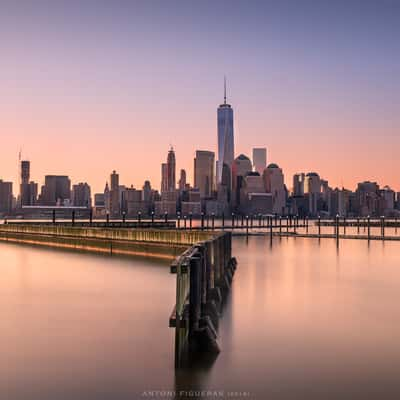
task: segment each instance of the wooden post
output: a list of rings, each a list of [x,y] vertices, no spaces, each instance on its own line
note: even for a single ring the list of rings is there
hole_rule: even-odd
[[[253,215],[252,213],[250,218],[251,228],[253,228]]]
[[[320,238],[321,234],[321,218],[319,214],[318,216],[318,235]]]
[[[212,213],[212,230],[214,230],[215,224],[215,215],[216,214]]]
[[[56,213],[55,209],[53,209],[52,214],[52,223],[55,224],[56,222]]]
[[[89,214],[89,224],[92,225],[93,217],[93,209],[91,206]]]
[[[381,218],[381,234],[383,240],[385,237],[385,218],[383,215]]]
[[[125,210],[122,214],[123,219],[122,220],[122,221],[125,225],[126,219],[126,215]]]
[[[180,223],[181,217],[180,213],[178,213],[177,218],[177,226],[179,230],[180,228]]]
[[[343,218],[344,227],[343,230],[345,236],[346,234],[346,217]]]
[[[261,217],[262,219],[261,215],[262,214],[259,214],[258,227],[261,228]]]
[[[222,216],[222,229],[224,229],[225,225],[225,216],[223,211]]]
[[[139,211],[138,214],[138,223],[140,226],[141,222],[141,211]]]
[[[168,214],[166,211],[164,214],[164,221],[167,225],[168,219]]]
[[[281,237],[282,234],[282,216],[279,216],[279,233]]]
[[[367,217],[367,221],[368,237],[368,242],[370,239],[370,216]]]
[[[358,216],[357,218],[357,234],[361,233],[360,232],[360,220]]]
[[[246,234],[248,237],[249,229],[249,218],[246,214]]]
[[[306,233],[307,235],[308,233],[308,229],[309,225],[308,224],[308,216],[306,216],[305,219]]]
[[[72,226],[76,225],[75,224],[75,210],[72,210]]]
[[[185,214],[184,219],[184,228],[186,231],[187,227],[187,217]]]
[[[107,212],[106,217],[106,225],[108,226],[109,225],[110,217],[109,212]]]
[[[193,216],[191,211],[189,214],[189,225],[191,231],[192,229],[192,218]]]
[[[204,230],[204,212],[202,212],[201,215],[201,230]]]
[[[232,218],[232,223],[231,221],[232,226],[231,224],[232,229],[234,229],[234,214],[233,212],[231,216]]]

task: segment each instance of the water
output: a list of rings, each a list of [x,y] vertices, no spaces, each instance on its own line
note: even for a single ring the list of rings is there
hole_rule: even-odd
[[[272,248],[267,237],[234,238],[233,251],[239,262],[232,289],[220,325],[220,340],[222,351],[213,364],[197,366],[176,375],[173,366],[173,330],[168,328],[168,319],[174,303],[175,281],[166,264],[140,259],[125,259],[4,244],[0,244],[0,399],[15,400],[172,398],[168,393],[158,394],[150,391],[181,391],[188,398],[193,398],[194,390],[215,390],[226,398],[279,399],[390,399],[399,397],[400,339],[400,243],[342,240],[338,250],[333,239],[274,238]]]

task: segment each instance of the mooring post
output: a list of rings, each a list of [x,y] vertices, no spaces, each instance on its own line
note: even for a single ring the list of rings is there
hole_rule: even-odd
[[[241,218],[241,227],[245,226],[244,225],[244,216],[242,213]]]
[[[196,254],[190,258],[190,280],[189,303],[189,341],[192,335],[195,330],[199,328],[199,322],[201,310],[201,294],[200,290],[201,288],[200,284],[201,280],[200,274],[201,260],[200,254]]]
[[[168,214],[165,210],[164,215],[164,221],[167,225],[168,219]]]
[[[305,219],[306,233],[307,234],[308,234],[308,230],[309,226],[308,221],[308,216],[306,216]]]
[[[212,230],[214,230],[215,222],[215,215],[216,214],[212,213]]]
[[[249,229],[249,218],[247,214],[246,216],[246,234],[248,237]]]
[[[289,233],[289,216],[286,216],[286,233]]]
[[[55,224],[56,222],[56,213],[55,209],[53,209],[52,214],[52,223]]]
[[[189,225],[191,231],[192,229],[192,220],[193,216],[191,211],[189,214]]]
[[[318,216],[318,235],[320,238],[321,234],[321,218],[319,214]]]
[[[206,228],[208,231],[209,227],[209,215],[206,214]]]
[[[178,212],[177,217],[177,226],[179,230],[180,228],[180,223],[181,217],[180,212]]]
[[[385,236],[385,218],[383,215],[381,218],[381,235],[383,239]]]
[[[368,215],[367,219],[367,223],[368,237],[368,242],[370,239],[370,216]]]
[[[343,230],[345,236],[346,234],[346,218],[344,215],[343,219],[343,223],[344,225]]]
[[[272,245],[273,228],[273,220],[271,215],[270,220],[270,244]]]
[[[122,221],[125,225],[126,221],[126,215],[125,210],[122,214]]]
[[[395,234],[397,234],[397,218],[396,216],[394,220],[395,228]]]
[[[154,211],[152,211],[151,214],[151,224],[154,225]]]
[[[361,233],[360,232],[360,219],[361,218],[357,217],[357,234]]]
[[[222,216],[222,229],[224,229],[225,225],[225,216],[223,211]]]
[[[254,217],[252,213],[250,218],[251,228],[253,228],[253,217]]]
[[[91,206],[89,214],[89,224],[92,225],[93,217],[93,209]]]
[[[184,230],[188,229],[187,228],[187,217],[188,216],[184,215]]]
[[[201,215],[201,230],[204,230],[204,212],[202,212]]]
[[[71,218],[72,226],[76,225],[75,224],[75,210],[72,210],[72,220]]]
[[[282,234],[282,216],[279,216],[279,233],[281,237]]]
[[[107,212],[106,217],[106,225],[108,226],[109,225],[110,217],[109,212]]]
[[[338,214],[336,217],[336,239],[338,243],[339,241],[339,226],[340,218]]]
[[[258,225],[259,228],[261,228],[261,217],[262,219],[261,214],[259,214]]]
[[[234,214],[233,212],[231,216],[232,217],[232,221],[231,224],[233,230],[234,227]]]
[[[141,225],[141,211],[139,211],[138,214],[138,224]]]
[[[296,233],[296,218],[294,215],[293,220],[293,231],[295,235]]]

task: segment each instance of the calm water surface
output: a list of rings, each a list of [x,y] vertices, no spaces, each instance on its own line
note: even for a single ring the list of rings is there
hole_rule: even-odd
[[[331,239],[274,238],[272,248],[267,237],[234,238],[234,254],[240,262],[220,326],[220,340],[222,352],[214,363],[197,367],[175,374],[173,366],[173,330],[168,328],[168,319],[175,301],[175,279],[169,272],[168,264],[140,259],[125,259],[4,244],[0,244],[0,399],[12,400],[17,399],[132,399],[149,398],[154,390],[184,391],[209,389],[223,392],[226,398],[235,391],[245,393],[241,398],[264,399],[391,399],[400,397],[400,242],[391,242],[341,241],[339,250]]]

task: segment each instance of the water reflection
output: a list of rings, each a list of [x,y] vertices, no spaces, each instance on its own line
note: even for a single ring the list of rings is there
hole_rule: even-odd
[[[219,327],[221,354],[215,359],[204,358],[175,374],[173,362],[174,331],[168,328],[168,319],[175,300],[175,277],[169,273],[168,266],[146,260],[134,260],[0,244],[0,354],[0,398],[9,400],[20,399],[136,399],[154,391],[176,392],[176,398],[192,398],[190,390],[210,390],[228,392],[243,392],[253,399],[375,399],[397,398],[400,393],[398,374],[400,367],[400,311],[398,304],[400,289],[400,243],[356,240],[341,240],[338,249],[335,239],[271,238],[267,236],[249,237],[235,237],[233,251],[238,260],[238,267]]]

